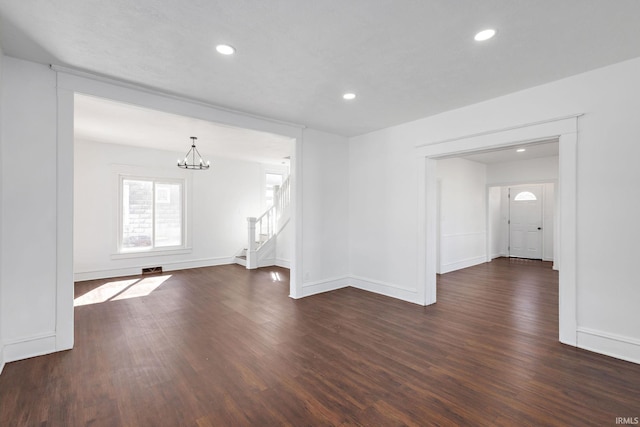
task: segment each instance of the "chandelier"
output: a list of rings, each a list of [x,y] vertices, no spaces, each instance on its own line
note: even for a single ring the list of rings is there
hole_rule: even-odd
[[[190,149],[185,156],[183,161],[179,160],[177,162],[177,166],[184,169],[202,170],[210,168],[210,161],[204,162],[201,155],[197,149],[195,142],[198,137],[191,137],[192,144]],[[199,159],[198,163],[195,159]],[[191,163],[188,162],[191,161]]]

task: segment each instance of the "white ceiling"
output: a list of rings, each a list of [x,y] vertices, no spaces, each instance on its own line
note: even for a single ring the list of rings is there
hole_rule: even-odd
[[[178,2],[157,0],[50,0],[44,1],[0,0],[0,41],[6,55],[79,69],[238,110],[300,124],[348,136],[352,136],[417,119],[624,60],[640,56],[640,0],[336,0],[310,1],[292,0],[198,0]],[[498,29],[496,38],[481,44],[473,40],[474,33],[487,27]],[[214,45],[223,42],[237,47],[237,55],[227,57],[215,54]],[[357,99],[346,103],[340,96],[348,90],[359,94]]]
[[[75,99],[74,130],[76,142],[93,141],[174,151],[183,156],[191,146],[190,136],[197,136],[196,147],[206,157],[215,156],[271,164],[289,164],[285,158],[291,155],[293,141],[289,138],[262,132],[219,125],[211,122],[148,109],[94,97],[76,94]]]

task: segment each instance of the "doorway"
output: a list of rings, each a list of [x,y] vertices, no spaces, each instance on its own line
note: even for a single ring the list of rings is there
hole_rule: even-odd
[[[56,318],[55,350],[63,350],[72,348],[74,339],[74,292],[73,225],[74,161],[74,97],[77,93],[158,110],[163,112],[221,124],[255,130],[291,138],[292,144],[291,158],[292,186],[291,210],[292,214],[292,247],[290,295],[295,298],[302,294],[301,253],[301,219],[302,207],[300,203],[302,188],[298,180],[301,176],[301,163],[298,161],[302,145],[302,126],[280,123],[218,109],[214,107],[181,99],[168,97],[164,94],[138,89],[105,79],[94,80],[87,76],[57,71],[57,154],[56,163],[59,173],[57,181],[57,217],[56,231],[57,235]],[[173,155],[170,162],[175,162]]]
[[[557,181],[551,180],[550,182],[531,184],[520,183],[509,185],[496,185],[489,183],[487,189],[487,229],[486,263],[498,257],[533,259],[553,262],[556,271],[557,249]],[[547,163],[556,165],[556,179],[557,173],[558,156],[544,159]],[[534,196],[523,194],[518,199],[536,197],[537,200],[513,200],[522,192],[530,192]]]
[[[420,158],[418,178],[418,279],[420,296],[425,306],[436,302],[437,216],[437,182],[436,163],[438,158],[459,156],[463,154],[492,150],[557,138],[559,142],[558,209],[558,228],[559,310],[559,342],[575,346],[577,342],[576,295],[576,213],[577,126],[579,114],[549,120],[483,132],[440,141],[427,142],[416,147],[416,154]]]
[[[553,270],[558,270],[556,263],[558,250],[557,243],[557,181],[543,182],[533,184],[517,183],[497,186],[489,183],[487,187],[487,230],[486,263],[500,257],[515,259],[527,259],[553,262]],[[532,205],[526,201],[518,200],[516,204],[514,198],[520,193],[528,191],[533,187],[538,206],[533,205],[533,212],[526,212],[529,208],[516,205],[520,204]],[[556,179],[558,160],[557,156],[543,159],[546,163],[556,165]],[[528,228],[520,223],[519,215],[527,216],[529,224]],[[521,214],[514,210],[526,210]],[[509,217],[515,212],[516,218]],[[517,235],[521,229],[523,234]]]

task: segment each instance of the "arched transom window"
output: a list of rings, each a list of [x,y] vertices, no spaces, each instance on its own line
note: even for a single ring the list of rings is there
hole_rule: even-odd
[[[514,199],[516,201],[532,201],[537,200],[537,197],[532,192],[526,191],[522,191],[517,194]]]

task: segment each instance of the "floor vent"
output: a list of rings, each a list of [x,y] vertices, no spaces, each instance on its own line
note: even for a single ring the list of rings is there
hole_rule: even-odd
[[[158,267],[152,267],[142,268],[142,274],[144,275],[151,274],[162,273],[162,267],[160,266],[156,266]]]

